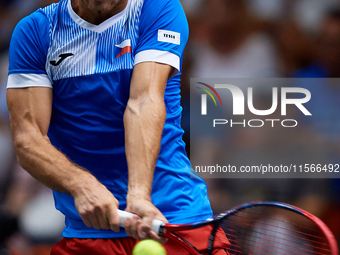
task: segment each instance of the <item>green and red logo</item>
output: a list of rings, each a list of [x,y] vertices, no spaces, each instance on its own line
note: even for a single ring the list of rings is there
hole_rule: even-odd
[[[207,100],[207,94],[211,97],[213,100],[215,104],[216,107],[217,105],[217,103],[215,98],[212,93],[208,90],[204,88],[198,87],[197,88],[205,92],[208,93],[206,94],[202,94],[201,97],[202,102],[201,113],[203,115],[207,115]],[[220,97],[216,90],[211,86],[207,84],[201,82],[197,82],[197,83],[202,85],[206,87],[212,91],[217,97],[222,107],[222,102]]]

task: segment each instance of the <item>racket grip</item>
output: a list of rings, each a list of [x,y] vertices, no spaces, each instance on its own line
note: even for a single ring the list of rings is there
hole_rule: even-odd
[[[120,218],[120,226],[123,227],[124,227],[124,223],[127,218],[133,218],[134,214],[132,214],[132,213],[120,210],[117,210]],[[155,219],[154,219],[152,223],[152,231],[153,231],[159,235],[161,233],[160,231],[161,225],[162,227],[165,223],[159,220]]]

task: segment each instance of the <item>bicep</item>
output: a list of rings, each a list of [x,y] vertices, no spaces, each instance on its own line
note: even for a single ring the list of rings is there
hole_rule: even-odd
[[[167,82],[169,76],[172,71],[172,67],[168,65],[155,62],[143,62],[135,65],[133,72],[131,81],[130,94],[130,99],[135,99],[147,96],[150,97],[154,97],[156,96],[162,98],[164,97],[164,93]]]
[[[7,103],[10,114],[12,134],[14,140],[18,136],[23,133],[32,132],[40,132],[43,136],[47,136],[47,134],[50,122],[52,109],[52,89],[45,87],[29,87],[25,88],[11,88],[7,89]]]

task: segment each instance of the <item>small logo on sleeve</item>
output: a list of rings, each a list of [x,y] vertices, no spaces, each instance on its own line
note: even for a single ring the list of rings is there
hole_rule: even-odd
[[[118,58],[123,55],[127,53],[132,53],[131,46],[131,41],[132,40],[129,39],[125,40],[119,44],[115,45],[119,50],[119,52],[117,56],[115,57]]]
[[[166,30],[158,30],[158,41],[163,42],[171,43],[173,44],[180,45],[180,33],[175,32]]]

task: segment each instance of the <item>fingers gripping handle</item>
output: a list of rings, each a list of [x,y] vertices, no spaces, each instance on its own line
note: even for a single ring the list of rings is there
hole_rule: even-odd
[[[133,218],[134,214],[125,211],[119,210],[117,210],[120,218],[120,226],[123,227],[124,227],[124,223],[127,218]],[[158,234],[160,234],[160,227],[165,224],[165,223],[159,220],[155,219],[154,219],[152,223],[152,231],[153,231]]]

